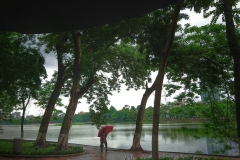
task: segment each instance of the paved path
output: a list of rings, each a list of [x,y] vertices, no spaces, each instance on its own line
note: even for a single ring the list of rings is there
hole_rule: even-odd
[[[80,155],[74,156],[61,156],[43,157],[37,157],[39,158],[33,157],[16,157],[18,156],[12,157],[0,156],[0,160],[82,160],[80,159],[85,160],[123,160],[135,157],[141,157],[141,155],[146,155],[147,157],[148,153],[146,152],[147,153],[137,152],[131,152],[127,150],[115,149],[109,148],[108,151],[105,151],[105,148],[103,152],[102,153],[100,147],[83,145],[83,150],[84,148],[85,153]]]
[[[151,152],[134,152],[127,150],[119,149],[115,149],[109,148],[108,152],[104,150],[103,152],[100,151],[100,147],[83,145],[83,148],[86,153],[80,155],[74,156],[62,156],[42,157],[37,157],[39,158],[33,157],[19,157],[1,156],[0,154],[0,160],[134,160],[138,158],[139,157],[146,158],[151,157]],[[190,156],[194,156],[194,154],[190,154],[173,152],[159,152],[160,157],[164,157],[168,156],[173,157],[177,157],[182,156],[180,157]],[[231,160],[240,160],[238,157],[215,156],[213,157],[223,158]],[[202,157],[207,157],[210,155],[199,155]]]

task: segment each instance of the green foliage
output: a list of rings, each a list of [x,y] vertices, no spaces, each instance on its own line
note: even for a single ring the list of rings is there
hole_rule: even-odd
[[[224,144],[225,148],[225,150],[228,150],[236,147],[238,143],[237,134],[237,125],[235,120],[236,118],[235,110],[235,106],[233,101],[225,100],[224,101],[218,102],[214,101],[210,101],[208,105],[210,106],[210,113],[208,114],[209,120],[204,125],[208,132],[211,133],[210,136],[213,140],[214,141]]]
[[[102,52],[101,55],[103,58],[105,55],[104,61],[99,59],[94,62],[98,63],[95,65],[98,66],[98,72],[93,75],[94,79],[94,84],[88,91],[84,96],[90,104],[90,112],[92,121],[100,128],[102,122],[104,124],[106,119],[105,115],[107,114],[106,109],[109,104],[108,96],[112,95],[111,91],[116,91],[120,92],[121,84],[125,84],[128,88],[127,89],[133,88],[137,90],[144,86],[144,82],[150,75],[150,71],[146,68],[148,68],[145,60],[145,57],[140,54],[137,50],[138,46],[131,46],[127,44],[122,44],[117,44],[107,50]],[[85,86],[86,82],[84,82],[85,76],[82,82],[84,84],[81,86]],[[86,59],[94,59],[92,58],[90,57]],[[91,69],[89,65],[88,70]],[[86,55],[87,58],[90,54]]]
[[[184,105],[184,104],[178,107],[175,103],[169,103],[167,104],[161,104],[160,113],[160,118],[163,119],[174,119],[178,120],[185,119],[192,119],[192,118],[200,120],[204,118],[208,118],[210,113],[210,106],[206,104],[198,103],[194,103],[190,105]],[[109,109],[105,108],[104,112],[100,112],[100,109],[97,113],[97,110],[91,112],[96,112],[96,117],[93,117],[96,121],[102,117],[101,121],[105,123],[102,124],[107,124],[111,122],[133,122],[137,119],[138,110],[129,109],[125,107],[124,107],[120,110],[116,110],[116,108],[112,106]],[[92,116],[90,119],[89,114],[90,113],[83,113],[79,114],[76,114],[73,119],[73,122],[91,122],[92,120]],[[146,108],[144,116],[144,121],[147,122],[152,122],[153,112],[153,107],[150,106]]]
[[[37,91],[35,100],[37,100],[33,103],[43,109],[45,109],[49,102],[49,99],[51,96],[55,86],[54,81],[54,80],[50,81],[44,81],[46,82],[42,83],[41,88]],[[63,111],[58,109],[56,109],[56,107],[53,110],[52,119],[56,121],[59,119],[59,115],[63,114]],[[55,106],[60,107],[63,107],[64,105],[61,98],[58,98]],[[60,121],[61,123],[61,120]]]
[[[0,124],[5,125],[20,125],[21,123],[21,119],[14,119],[12,118],[8,120],[2,120],[0,123]],[[43,117],[35,117],[31,119],[25,119],[23,124],[25,125],[30,124],[39,124],[41,122],[41,118]],[[4,130],[3,131],[4,133]]]
[[[237,143],[236,115],[233,94],[234,96],[233,85],[233,60],[231,55],[226,37],[226,29],[224,25],[218,24],[214,24],[198,27],[187,24],[183,30],[181,35],[177,37],[172,56],[169,59],[169,65],[167,77],[179,85],[166,85],[168,90],[170,91],[168,95],[172,95],[181,85],[184,92],[180,93],[176,98],[180,103],[183,99],[187,105],[192,106],[192,108],[188,107],[188,111],[184,113],[185,108],[181,106],[177,109],[171,109],[169,116],[181,116],[177,118],[190,117],[205,117],[209,120],[204,124],[213,139],[213,140],[226,145],[226,149],[228,149],[227,145],[231,143],[231,147],[234,149]],[[205,103],[197,106],[194,102],[197,94],[205,96]],[[214,94],[219,94],[222,101],[217,101]]]
[[[150,67],[146,62],[146,57],[138,51],[139,46],[124,42],[120,42],[121,38],[129,34],[130,30],[126,25],[130,25],[124,22],[87,29],[81,31],[82,47],[82,53],[80,70],[79,93],[80,93],[79,98],[86,98],[90,106],[90,112],[92,121],[99,127],[100,123],[104,123],[106,107],[109,103],[108,96],[112,94],[111,91],[120,91],[122,83],[126,85],[128,89],[133,88],[137,90],[143,87],[146,80],[150,80]],[[63,47],[65,54],[63,54],[64,64],[70,72],[65,73],[66,77],[71,77],[72,64],[73,46],[71,41],[66,41]],[[54,33],[40,37],[41,45],[45,44],[47,53],[54,50],[58,42],[62,35]],[[70,92],[72,83],[72,79],[68,79],[62,89],[62,94],[66,97],[70,96]],[[89,85],[89,81],[93,81],[93,84]],[[44,93],[42,94],[46,97],[49,97]],[[40,97],[44,100],[44,97]]]
[[[94,79],[99,82],[95,82],[94,85],[85,96],[90,104],[90,112],[92,120],[99,123],[104,122],[105,118],[104,116],[108,114],[106,111],[106,107],[109,102],[107,98],[107,94],[111,95],[111,92],[115,90],[120,91],[121,84],[127,85],[127,91],[131,88],[137,89],[144,88],[146,81],[151,82],[150,75],[151,71],[157,69],[160,55],[166,43],[167,38],[167,34],[170,24],[173,11],[171,7],[166,7],[168,8],[158,10],[150,13],[144,16],[97,28],[88,29],[83,31],[83,52],[88,53],[82,57],[82,64],[84,63],[88,64],[86,68],[81,68],[85,71],[90,69],[96,67],[93,71],[98,70],[97,74],[94,75]],[[116,114],[113,116],[119,120],[128,120],[130,116],[131,120],[135,120],[136,112],[127,112],[127,110],[122,110],[120,111],[123,116]],[[104,97],[105,101],[100,100],[99,97],[102,98]],[[181,18],[187,18],[186,15]]]
[[[34,35],[26,35],[10,32],[1,32],[0,35],[0,81],[0,104],[2,112],[1,117],[0,115],[0,120],[4,120],[8,119],[9,114],[15,109],[22,109],[26,107],[25,104],[27,104],[27,100],[34,96],[36,91],[41,84],[42,78],[46,78],[46,71],[44,65],[44,58],[37,47],[35,40],[36,40]],[[17,106],[19,108],[13,108]]]
[[[60,151],[58,152],[54,149],[56,148],[56,144],[52,143],[53,144],[47,144],[49,145],[45,148],[37,148],[39,149],[34,148],[34,143],[32,142],[27,141],[23,141],[22,146],[22,153],[21,151],[20,155],[57,155],[72,154],[79,153],[83,152],[83,148],[80,146],[69,146],[69,149],[65,151]],[[7,154],[11,155],[13,150],[13,141],[0,140],[0,145],[5,147],[1,147],[0,150],[0,154]]]
[[[203,12],[203,16],[204,18],[208,18],[208,17],[212,16],[211,20],[211,24],[217,23],[216,22],[221,15],[223,21],[225,21],[225,19],[223,13],[224,13],[223,10],[224,9],[223,4],[223,0],[197,0],[199,1],[191,0],[187,0],[185,3],[185,7],[189,9],[195,11],[193,12],[199,13]],[[240,11],[238,7],[237,9],[237,5],[239,1],[240,0],[232,0],[233,12],[233,19],[237,25],[238,26],[240,22],[239,15]]]
[[[9,32],[0,32],[0,40],[1,46],[0,51],[1,55],[0,60],[1,58],[0,68],[1,78],[0,76],[1,83],[0,87],[1,91],[8,90],[12,87],[23,84],[30,83],[31,86],[41,84],[41,80],[40,77],[45,77],[46,73],[45,69],[43,65],[44,63],[44,59],[42,55],[38,51],[35,45],[35,37],[31,35],[22,35],[17,33]]]
[[[174,103],[169,103],[161,106],[160,113],[160,117],[166,119],[172,119],[176,120],[187,119],[195,119],[204,120],[204,128],[206,129],[205,133],[211,138],[213,142],[219,143],[224,145],[224,150],[217,152],[223,152],[227,150],[236,148],[238,143],[237,134],[237,129],[235,118],[236,120],[234,100],[225,100],[219,101],[209,100],[208,102],[202,103],[183,104],[179,106]],[[195,139],[201,138],[199,136],[193,135]],[[182,128],[185,132],[189,129],[184,127]],[[146,115],[147,113],[149,111],[146,111]]]
[[[107,120],[107,116],[108,110],[107,106],[104,105],[104,103],[100,102],[99,101],[96,105],[92,104],[95,106],[90,106],[90,114],[91,120],[94,126],[95,124],[98,130],[99,129],[100,129],[102,124],[106,124]],[[100,104],[102,106],[97,106]],[[92,109],[93,108],[95,109]]]
[[[54,89],[55,84],[54,83],[53,81],[44,81],[46,82],[42,83],[41,88],[38,90],[36,98],[37,101],[34,104],[42,108],[42,110],[43,108],[44,110],[47,105],[49,100],[49,97],[51,97],[52,92]],[[63,106],[62,101],[62,99],[58,98],[56,105],[57,106],[61,107]]]
[[[138,44],[139,46],[138,51],[143,54],[146,58],[146,61],[151,68],[151,70],[155,71],[158,69],[159,65],[159,58],[162,54],[162,50],[164,50],[166,43],[169,29],[172,17],[173,12],[173,8],[171,7],[165,7],[167,8],[157,10],[150,13],[144,16],[126,21],[126,24],[128,24],[130,28],[130,31],[127,37],[123,38],[123,41],[127,40],[126,39],[130,40],[133,44]],[[181,14],[180,19],[186,18],[187,20],[188,16]]]
[[[197,154],[203,154],[203,152],[198,150],[194,153]]]
[[[82,123],[91,122],[91,120],[90,113],[88,112],[86,113],[75,114],[72,121],[74,123],[81,123],[84,122]]]
[[[225,34],[225,26],[218,24],[213,24],[199,27],[187,25],[185,27],[182,31],[182,34],[176,38],[176,42],[172,52],[172,56],[169,57],[168,64],[167,78],[172,80],[173,84],[165,85],[166,89],[170,92],[166,95],[169,96],[176,92],[175,91],[181,87],[185,91],[181,93],[175,98],[181,101],[184,97],[188,103],[192,103],[196,97],[196,94],[200,95],[207,92],[211,91],[217,93],[216,88],[223,98],[229,94],[233,94],[233,65],[232,60],[228,46],[227,40]],[[213,95],[210,92],[209,95]]]

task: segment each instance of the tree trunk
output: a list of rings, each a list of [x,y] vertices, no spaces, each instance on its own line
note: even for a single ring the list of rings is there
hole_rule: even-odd
[[[62,80],[65,69],[65,67],[63,70],[63,68],[59,70],[58,71],[57,82],[56,82],[54,90],[51,95],[50,99],[45,110],[40,126],[36,141],[35,142],[34,146],[45,147],[47,146],[46,139],[47,132],[49,123],[55,106],[57,100],[60,94],[61,89],[65,81],[63,79]]]
[[[133,142],[132,146],[130,150],[137,151],[143,151],[143,150],[140,144],[141,135],[142,131],[143,119],[145,111],[147,101],[152,92],[155,90],[156,78],[154,82],[150,88],[147,87],[147,81],[146,84],[146,88],[145,93],[144,93],[142,98],[140,107],[137,118],[136,123],[135,133],[134,135]]]
[[[240,153],[240,48],[235,32],[235,28],[233,20],[232,5],[232,1],[230,0],[223,0],[224,12],[226,24],[226,35],[228,40],[228,44],[233,58],[234,60],[234,85],[235,101],[236,113],[237,131],[238,141],[239,155]]]
[[[174,12],[172,19],[172,21],[169,32],[168,39],[166,46],[160,60],[160,64],[157,78],[155,87],[155,94],[154,107],[153,120],[152,139],[152,156],[153,160],[159,160],[159,156],[158,141],[159,119],[159,115],[161,98],[162,87],[164,78],[165,70],[166,70],[167,60],[170,53],[174,38],[175,34],[176,26],[177,28],[177,23],[181,7],[182,3],[182,1],[181,1],[177,3],[175,7]]]
[[[93,78],[89,78],[89,79],[86,85],[81,89],[80,90],[77,94],[77,99],[81,98],[91,87],[94,83],[95,82]],[[70,126],[69,126],[67,134],[65,134],[63,133],[60,139],[61,139],[63,146],[61,149],[59,148],[60,149],[58,150],[63,150],[68,148],[68,134],[70,127]],[[67,112],[66,115],[67,115],[71,115],[66,118],[66,124],[67,122],[66,127],[68,124],[68,119],[71,119],[75,112],[74,110],[74,113]],[[66,117],[65,115],[64,120],[65,122],[65,117]],[[76,106],[77,108],[77,103]],[[66,129],[67,131],[67,126]],[[71,125],[71,121],[70,124]]]
[[[26,109],[28,104],[29,104],[31,96],[31,93],[28,94],[27,98],[27,102],[25,105],[25,99],[26,101],[25,96],[27,93],[26,88],[24,88],[22,92],[22,99],[21,97],[23,113],[21,121],[21,136],[23,139],[24,135],[24,129],[23,128],[25,116]]]
[[[57,100],[60,94],[61,89],[65,82],[64,73],[66,68],[63,64],[62,55],[64,51],[62,50],[64,50],[62,46],[64,42],[68,39],[67,32],[66,32],[63,38],[60,42],[59,45],[56,46],[57,53],[58,67],[58,71],[57,80],[55,86],[45,110],[40,126],[39,130],[34,146],[43,147],[47,146],[46,139],[47,132],[49,123],[55,106]]]
[[[26,108],[23,106],[23,111],[21,121],[21,136],[23,139],[24,135],[23,127],[24,123],[24,120]],[[23,105],[24,105],[24,104],[23,103]]]
[[[78,99],[79,95],[78,96],[79,83],[79,79],[80,61],[82,53],[81,48],[81,42],[80,35],[79,31],[72,31],[72,37],[74,42],[75,48],[75,52],[74,56],[75,56],[74,60],[73,77],[73,85],[71,91],[71,96],[69,104],[63,122],[59,136],[56,148],[57,151],[67,150],[68,148],[68,136],[72,120],[72,118],[74,114],[78,103]]]

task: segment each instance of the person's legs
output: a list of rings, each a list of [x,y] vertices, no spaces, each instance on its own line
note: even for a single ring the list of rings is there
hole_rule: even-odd
[[[105,147],[107,152],[108,151],[107,148],[107,142],[105,142]]]
[[[102,141],[100,145],[101,149],[101,152],[103,152],[103,145]]]

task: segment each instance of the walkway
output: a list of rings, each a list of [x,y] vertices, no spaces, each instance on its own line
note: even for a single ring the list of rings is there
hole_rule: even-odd
[[[39,158],[33,157],[11,157],[1,156],[0,154],[0,160],[134,160],[138,157],[144,158],[148,158],[152,156],[150,152],[132,152],[128,150],[118,149],[111,149],[110,147],[108,151],[106,151],[100,152],[100,147],[83,145],[83,149],[87,152],[85,154],[74,156],[62,156],[42,157],[37,157]],[[181,156],[182,157],[191,156],[195,156],[197,155],[181,153],[173,152],[159,152],[160,157],[167,157],[165,156],[173,157],[177,157]],[[213,157],[223,158],[231,160],[240,160],[240,158],[236,157],[216,156]],[[197,156],[204,157],[209,157],[209,155],[199,155]]]

